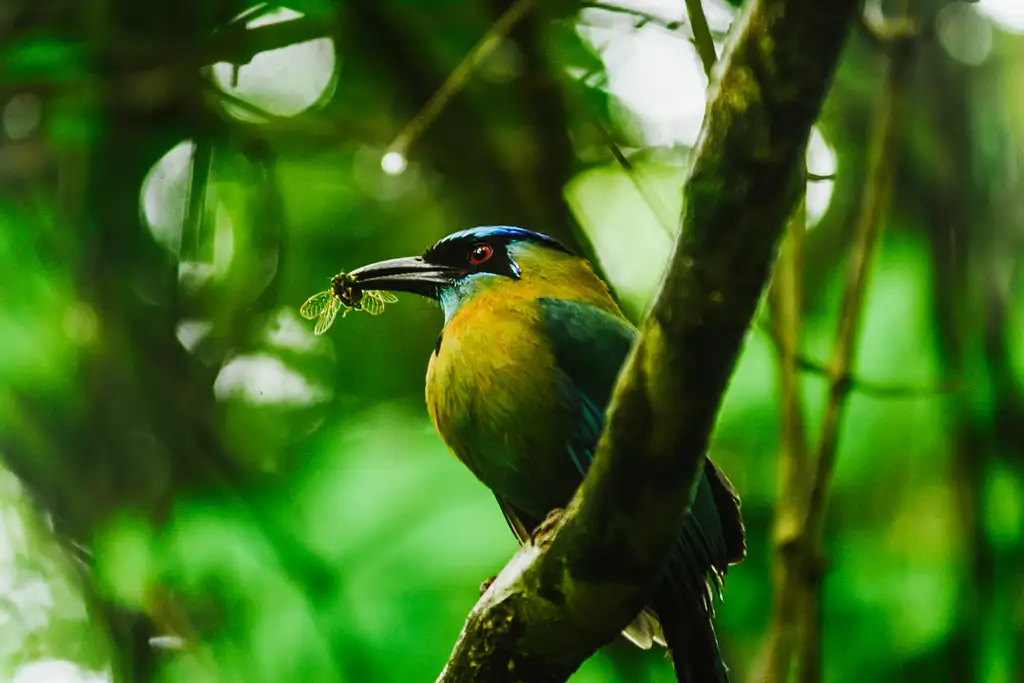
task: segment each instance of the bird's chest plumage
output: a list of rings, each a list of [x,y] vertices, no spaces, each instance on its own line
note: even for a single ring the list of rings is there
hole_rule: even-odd
[[[509,303],[496,298],[487,298],[462,307],[446,325],[438,346],[429,363],[426,390],[428,408],[437,430],[455,455],[488,487],[522,510],[541,517],[549,510],[565,504],[580,480],[564,450],[574,416],[560,389],[554,355],[541,332],[540,310],[534,302]]]

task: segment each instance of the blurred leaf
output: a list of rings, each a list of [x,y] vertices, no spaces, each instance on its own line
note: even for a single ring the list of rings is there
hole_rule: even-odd
[[[67,95],[52,99],[50,113],[46,120],[46,132],[55,150],[70,148],[79,148],[85,143],[95,138],[101,130],[103,125],[94,107],[80,97],[73,95]]]
[[[33,79],[66,80],[85,75],[87,65],[87,53],[83,44],[61,38],[38,35],[32,36],[22,35],[3,47],[0,53],[0,71],[8,78],[12,78],[19,82]]]
[[[994,548],[1007,550],[1019,547],[1024,539],[1024,487],[1017,473],[1002,463],[995,463],[987,469],[983,493],[984,501],[984,513],[983,520],[986,536]]]
[[[604,73],[604,64],[597,52],[580,36],[573,21],[560,20],[552,22],[547,32],[546,41],[549,59],[577,79],[585,75],[599,75]]]
[[[145,605],[147,590],[152,587],[156,569],[152,549],[152,530],[144,520],[125,514],[107,526],[98,537],[93,548],[97,578],[97,582],[103,591],[124,606],[137,609]]]

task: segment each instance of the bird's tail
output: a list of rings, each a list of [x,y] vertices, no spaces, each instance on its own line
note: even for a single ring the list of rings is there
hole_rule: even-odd
[[[677,605],[675,609],[663,609],[658,615],[672,659],[678,683],[729,683],[729,677],[721,654],[711,618],[704,609],[681,609]]]

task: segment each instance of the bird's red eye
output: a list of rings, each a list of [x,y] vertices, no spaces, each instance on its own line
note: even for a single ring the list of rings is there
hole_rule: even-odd
[[[469,254],[469,260],[474,265],[480,265],[489,259],[493,253],[492,247],[484,243],[479,243],[473,246]]]

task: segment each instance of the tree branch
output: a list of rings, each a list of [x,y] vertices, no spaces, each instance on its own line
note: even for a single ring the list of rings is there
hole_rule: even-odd
[[[439,682],[563,681],[600,646],[607,643],[640,611],[659,576],[682,527],[720,402],[767,278],[783,228],[797,197],[806,138],[820,108],[858,1],[840,0],[825,5],[814,0],[762,0],[749,3],[714,86],[684,194],[683,226],[668,271],[618,383],[593,466],[565,513],[543,527],[536,542],[521,549],[472,611]]]

